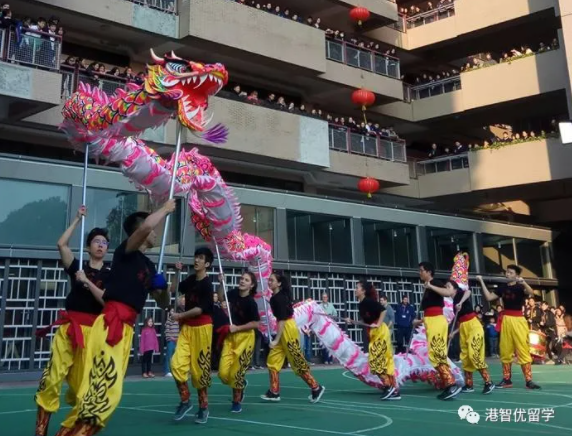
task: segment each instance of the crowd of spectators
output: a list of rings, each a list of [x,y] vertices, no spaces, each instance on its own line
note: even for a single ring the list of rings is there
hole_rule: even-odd
[[[172,13],[176,13],[176,0],[128,0],[136,4],[137,4],[162,11]]]
[[[271,91],[262,92],[255,89],[246,90],[241,84],[233,84],[229,87],[232,91],[228,89],[223,91],[222,95],[252,104],[265,106],[271,108],[323,119],[342,128],[346,128],[353,132],[371,136],[379,135],[394,140],[400,139],[392,127],[382,127],[377,123],[356,120],[352,117],[346,117],[324,112],[319,108],[303,102],[299,99],[292,97],[286,97]]]
[[[459,155],[472,151],[477,151],[481,149],[498,148],[509,145],[512,145],[520,143],[529,142],[552,137],[558,137],[559,133],[558,123],[556,119],[552,119],[546,127],[546,129],[542,129],[537,132],[533,130],[524,130],[520,132],[512,129],[510,126],[504,126],[505,130],[501,136],[492,136],[488,139],[481,142],[476,141],[471,143],[465,144],[457,140],[452,146],[444,145],[440,145],[433,143],[427,157],[429,159],[433,159],[450,156]]]
[[[410,17],[414,17],[417,15],[423,14],[432,11],[437,11],[440,9],[442,9],[454,4],[454,0],[436,0],[433,2],[429,1],[427,2],[423,2],[406,7],[399,7],[399,14],[403,16]]]

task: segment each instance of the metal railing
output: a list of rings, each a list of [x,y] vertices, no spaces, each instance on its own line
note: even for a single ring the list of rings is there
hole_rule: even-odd
[[[326,58],[338,62],[364,70],[390,77],[400,79],[400,63],[399,59],[392,56],[373,51],[369,49],[359,47],[347,42],[335,39],[326,38]]]
[[[177,0],[126,0],[139,5],[144,6],[164,12],[173,14],[177,14]]]
[[[396,22],[389,25],[386,27],[389,27],[404,33],[406,33],[407,25],[406,26],[407,21],[407,17],[406,16],[402,14],[398,14],[398,19]]]
[[[409,29],[417,27],[437,21],[448,18],[455,15],[455,7],[454,3],[450,3],[445,5],[438,7],[432,10],[421,13],[407,18],[407,28]]]
[[[395,140],[381,135],[373,134],[369,134],[365,135],[360,133],[351,131],[348,127],[334,124],[329,124],[329,141],[330,149],[351,154],[356,154],[373,157],[390,161],[403,162],[407,161],[405,141],[399,139]]]
[[[468,153],[458,154],[460,155],[447,156],[428,160],[416,161],[413,169],[410,165],[410,178],[417,178],[418,176],[442,172],[447,172],[456,170],[469,168]]]
[[[51,70],[59,70],[61,51],[62,39],[59,35],[41,32],[29,29],[22,29],[22,32],[17,32],[12,28],[7,29],[3,29],[1,34],[2,40],[1,45],[0,60],[13,63]]]
[[[418,100],[456,91],[462,89],[461,81],[461,77],[460,75],[417,86],[408,85],[404,85],[404,101]]]
[[[61,65],[62,76],[62,99],[70,98],[68,97],[77,90],[79,83],[85,83],[99,88],[103,91],[110,95],[114,94],[119,87],[124,89],[128,81],[126,78],[118,76],[110,75],[104,73],[90,72],[78,66],[63,65]]]

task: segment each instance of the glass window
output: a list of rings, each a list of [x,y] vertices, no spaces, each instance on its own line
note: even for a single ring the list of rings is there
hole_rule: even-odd
[[[68,209],[69,186],[16,180],[0,179],[0,245],[23,246],[55,247],[56,242],[65,229]]]
[[[430,262],[434,265],[437,270],[444,271],[450,271],[453,266],[453,261],[456,254],[460,251],[467,252],[471,258],[473,251],[472,234],[469,232],[465,232],[447,229],[431,228],[427,228],[427,242]],[[470,262],[470,271],[474,271],[474,262]]]
[[[523,272],[522,273],[523,277],[541,277],[545,276],[543,265],[542,252],[542,247],[545,242],[534,240],[530,240],[515,238],[517,258],[519,266],[522,267]]]
[[[485,266],[485,272],[491,274],[504,274],[505,270],[508,265],[516,263],[513,246],[513,238],[504,236],[485,234],[483,234],[483,251]]]
[[[363,231],[365,258],[366,265],[411,268],[416,268],[418,264],[417,253],[415,228],[412,226],[406,226],[390,222],[385,222],[363,221]]]
[[[340,263],[347,264],[352,263],[350,222],[348,218],[291,211],[287,211],[289,254],[292,259],[332,263]]]
[[[242,232],[257,236],[273,247],[274,243],[274,208],[246,205],[241,205],[241,215],[243,219],[242,224]],[[195,232],[195,242],[198,246],[206,244],[198,232]]]
[[[131,214],[138,211],[150,212],[154,208],[147,194],[132,192],[87,188],[87,204],[88,212],[85,229],[86,235],[92,228],[97,227],[108,228],[111,249],[116,248],[127,236],[123,229],[123,221]],[[175,254],[179,253],[181,210],[180,200],[177,204],[177,210],[171,215],[165,253]],[[164,222],[155,229],[157,236],[156,247],[150,249],[148,253],[158,253],[160,248]]]

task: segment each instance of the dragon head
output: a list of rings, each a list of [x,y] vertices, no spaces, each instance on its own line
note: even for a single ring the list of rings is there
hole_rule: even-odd
[[[162,58],[158,57],[151,48],[151,54],[154,64],[147,66],[148,72],[144,83],[145,90],[151,98],[158,100],[165,107],[177,107],[178,118],[183,126],[195,132],[203,132],[210,121],[206,116],[205,112],[208,107],[208,101],[209,97],[217,94],[228,81],[228,73],[222,64],[204,64],[185,60],[178,57],[172,52]]]

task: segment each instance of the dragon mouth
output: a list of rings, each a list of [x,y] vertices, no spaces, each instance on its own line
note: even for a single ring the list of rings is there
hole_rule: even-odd
[[[227,79],[222,73],[216,71],[208,73],[183,75],[185,76],[178,78],[179,85],[183,92],[182,96],[178,101],[178,115],[182,125],[192,130],[202,132],[210,120],[205,118],[205,112],[208,107],[208,98],[218,93],[226,83]]]

